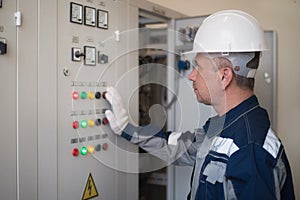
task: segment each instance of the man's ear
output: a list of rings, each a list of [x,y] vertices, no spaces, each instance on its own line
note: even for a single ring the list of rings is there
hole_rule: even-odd
[[[224,90],[229,86],[233,79],[233,77],[234,75],[231,67],[222,67],[220,70],[220,76],[222,87],[223,91]]]

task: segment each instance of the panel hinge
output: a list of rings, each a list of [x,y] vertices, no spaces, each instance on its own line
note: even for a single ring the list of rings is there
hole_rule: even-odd
[[[15,16],[15,22],[17,27],[20,26],[21,26],[22,22],[22,16],[20,11],[16,11],[18,12],[15,12],[14,18]]]

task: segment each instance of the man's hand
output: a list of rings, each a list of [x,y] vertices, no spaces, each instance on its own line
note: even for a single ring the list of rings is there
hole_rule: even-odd
[[[123,105],[122,100],[122,99],[119,93],[116,89],[112,87],[108,87],[106,91],[107,91],[106,95],[105,96],[108,101],[111,105],[112,110],[106,110],[105,113],[106,116],[109,121],[110,126],[112,130],[115,134],[121,135],[122,132],[127,125],[128,123],[128,117],[127,112]]]

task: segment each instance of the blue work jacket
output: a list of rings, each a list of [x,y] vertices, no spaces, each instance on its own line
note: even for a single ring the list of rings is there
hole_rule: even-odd
[[[130,124],[127,125],[121,136],[140,147],[170,164],[185,165],[193,166],[194,168],[191,180],[191,191],[187,198],[192,200],[240,199],[262,199],[266,200],[270,199],[284,199],[291,200],[295,199],[291,170],[283,145],[271,128],[269,118],[265,109],[261,108],[255,95],[254,95],[232,109],[223,116],[216,116],[209,119],[202,128],[198,129],[194,132],[163,132],[161,128],[150,125],[143,127],[136,127]]]

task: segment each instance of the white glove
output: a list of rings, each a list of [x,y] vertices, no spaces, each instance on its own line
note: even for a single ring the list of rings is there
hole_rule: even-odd
[[[112,111],[111,110],[107,110],[106,109],[105,114],[109,122],[110,126],[112,130],[115,134],[121,135],[122,132],[127,125],[128,123],[128,117],[127,112],[123,105],[122,100],[122,99],[119,93],[116,89],[112,87],[108,87],[106,91],[106,95],[105,96],[108,101],[111,105]]]

